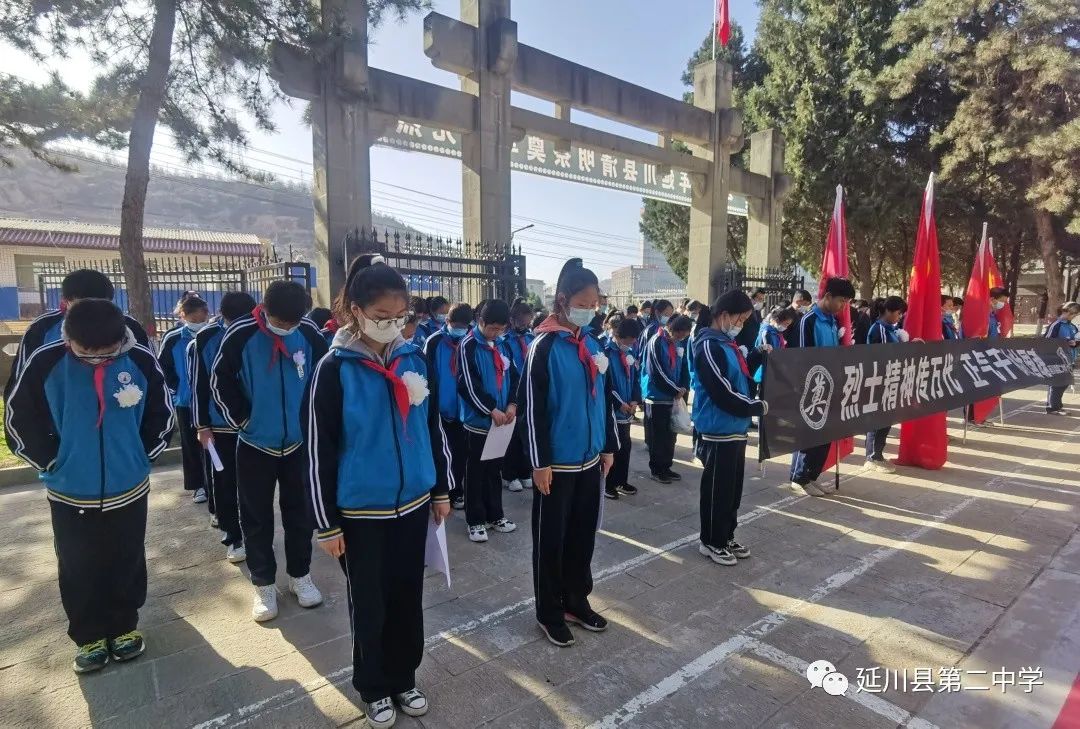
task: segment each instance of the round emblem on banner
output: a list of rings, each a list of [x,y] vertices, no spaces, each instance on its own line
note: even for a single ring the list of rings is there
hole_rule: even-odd
[[[117,379],[120,384],[125,385],[129,384],[132,380],[131,373],[124,371],[117,374]]]
[[[819,430],[826,426],[834,385],[832,376],[823,365],[815,365],[807,372],[800,404],[800,412],[805,423],[813,430]]]

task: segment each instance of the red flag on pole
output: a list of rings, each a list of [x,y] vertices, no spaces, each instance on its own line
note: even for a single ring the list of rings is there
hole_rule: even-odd
[[[989,319],[991,311],[990,289],[1003,286],[1003,280],[994,258],[991,239],[987,239],[987,227],[984,222],[982,236],[965,295],[961,318],[964,338],[985,338],[989,331]],[[971,421],[981,425],[999,405],[999,398],[996,397],[973,403],[970,413]],[[1011,332],[1014,320],[1010,305],[1006,304],[1005,308],[995,313],[999,326],[999,336],[1006,336]]]
[[[726,47],[729,42],[731,34],[731,28],[729,16],[728,0],[718,0],[716,12],[717,19],[716,24],[716,30],[717,38],[720,42],[722,46]]]
[[[848,278],[849,272],[842,186],[838,185],[836,189],[836,197],[821,269],[821,279],[819,284],[818,299],[824,296],[827,279],[837,277]],[[840,461],[854,451],[854,439],[850,437],[833,442],[822,471],[826,472],[836,464],[838,453]],[[843,329],[841,345],[851,345],[853,340],[850,307],[846,307],[836,318]]]
[[[912,339],[921,339],[925,341],[942,341],[940,263],[937,235],[933,209],[934,193],[934,176],[931,172],[924,194],[909,289],[908,306],[904,327]],[[901,424],[898,464],[940,470],[947,458],[946,412],[941,412]]]

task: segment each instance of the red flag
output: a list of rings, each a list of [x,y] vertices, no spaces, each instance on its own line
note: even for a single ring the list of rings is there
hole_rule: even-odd
[[[717,19],[716,22],[716,28],[717,38],[720,42],[722,46],[726,47],[729,42],[731,34],[731,26],[729,16],[728,0],[718,0],[716,12]]]
[[[939,341],[943,339],[940,302],[941,294],[939,249],[933,208],[934,194],[934,176],[931,172],[924,194],[909,289],[908,306],[904,327],[912,339],[921,339],[925,341]],[[941,412],[901,424],[898,464],[940,470],[947,458],[946,412]]]
[[[819,285],[818,300],[823,296],[828,279],[837,277],[848,278],[849,273],[847,252],[846,227],[843,205],[843,188],[839,184],[836,189],[836,197],[821,269],[821,280]],[[849,437],[833,442],[822,470],[825,472],[834,466],[839,456],[840,461],[854,451],[854,439]],[[846,307],[836,318],[844,331],[840,344],[847,346],[852,344],[852,329],[850,307]]]
[[[984,222],[982,236],[965,295],[962,313],[963,331],[965,338],[984,338],[988,335],[991,306],[989,293],[990,289],[1003,286],[1003,280],[994,258],[991,239],[987,239],[987,227]],[[970,413],[970,420],[981,425],[999,405],[999,398],[995,397],[973,403]],[[1012,330],[1014,320],[1010,305],[1006,304],[1005,308],[995,313],[1000,326],[1000,336],[1007,336]]]

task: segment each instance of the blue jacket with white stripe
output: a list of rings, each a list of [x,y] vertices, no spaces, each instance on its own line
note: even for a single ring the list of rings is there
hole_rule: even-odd
[[[188,346],[194,341],[196,334],[180,323],[163,336],[159,347],[158,360],[172,395],[174,407],[190,408],[192,404],[192,392],[190,384],[190,370],[187,352]]]
[[[136,343],[130,331],[118,357],[102,365],[100,398],[94,382],[96,367],[78,360],[61,340],[37,349],[25,364],[6,402],[5,428],[8,442],[14,453],[38,470],[52,500],[83,508],[115,509],[131,503],[148,493],[150,463],[167,447],[173,427],[172,399],[153,353]]]
[[[623,352],[617,342],[613,339],[609,339],[604,350],[609,362],[608,373],[612,386],[612,392],[616,401],[615,416],[617,423],[624,424],[631,422],[631,416],[621,411],[621,406],[633,402],[642,403],[639,366],[632,352]]]
[[[889,323],[881,319],[877,319],[871,325],[867,332],[866,344],[896,343],[900,341],[897,331],[897,326]]]
[[[665,328],[660,327],[648,341],[644,350],[641,374],[641,389],[645,402],[656,404],[672,404],[679,389],[689,389],[689,372],[686,362],[686,341],[676,343]]]
[[[438,379],[438,407],[443,419],[448,422],[458,422],[460,417],[460,407],[457,390],[458,351],[464,334],[451,334],[449,327],[444,327],[427,338],[423,351],[428,364],[431,379]]]
[[[831,347],[840,345],[839,334],[839,324],[834,316],[823,311],[815,304],[810,310],[799,322],[799,332],[798,347]]]
[[[456,386],[460,402],[460,419],[467,430],[478,433],[487,433],[491,426],[491,412],[497,409],[505,412],[508,406],[516,402],[518,373],[511,365],[509,359],[497,345],[484,338],[478,327],[474,327],[462,340],[458,350],[458,361]],[[493,357],[498,358],[504,369],[500,384],[498,380]]]
[[[697,331],[694,348],[695,364],[692,382],[694,397],[692,415],[696,430],[703,441],[745,440],[752,417],[764,415],[768,410],[765,403],[750,396],[750,364],[744,361],[738,344],[726,334],[710,328]]]
[[[1046,330],[1044,334],[1045,338],[1057,338],[1071,341],[1075,341],[1078,336],[1078,327],[1072,321],[1063,319],[1058,319],[1051,324]],[[1066,353],[1071,362],[1075,362],[1077,355],[1076,349],[1072,348],[1067,348]]]
[[[236,429],[227,422],[210,392],[210,380],[213,364],[219,350],[227,328],[219,318],[209,324],[197,334],[190,349],[192,403],[192,419],[196,429],[209,428],[216,432],[235,433]]]

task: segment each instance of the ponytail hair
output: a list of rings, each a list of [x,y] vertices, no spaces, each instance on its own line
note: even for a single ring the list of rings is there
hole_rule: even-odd
[[[408,300],[408,287],[401,275],[387,265],[382,255],[375,253],[361,255],[354,259],[349,268],[345,283],[334,304],[334,317],[339,324],[354,328],[357,323],[351,309],[352,303],[362,307],[382,296],[388,294],[400,295],[403,299]]]
[[[563,266],[558,277],[556,287],[556,296],[554,306],[556,312],[563,312],[567,307],[566,302],[575,295],[590,287],[595,287],[599,293],[599,281],[595,273],[583,266],[582,258],[571,258]],[[564,301],[559,301],[561,295]]]
[[[516,297],[510,307],[510,317],[515,318],[522,316],[527,316],[531,317],[533,313],[532,307],[521,297]]]
[[[747,294],[739,289],[731,289],[717,297],[711,308],[702,306],[699,312],[697,323],[697,329],[710,327],[713,321],[722,314],[738,315],[746,313],[753,309],[753,302]]]

